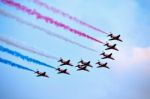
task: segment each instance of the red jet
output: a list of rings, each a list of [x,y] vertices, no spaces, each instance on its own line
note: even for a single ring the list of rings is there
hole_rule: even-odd
[[[58,70],[58,74],[63,74],[61,73],[65,74],[70,75],[70,73],[66,71],[68,70],[66,69],[57,68],[56,70]]]
[[[114,40],[118,40],[116,41],[124,42],[120,39],[120,35],[118,35],[116,36],[111,33],[112,34],[110,34],[107,36],[112,38],[108,40],[111,40],[109,41]]]
[[[66,65],[73,66],[70,62],[70,60],[66,60],[66,61],[61,58],[59,58],[61,59],[57,61],[63,63],[61,64],[59,65],[61,66]]]
[[[96,64],[100,65],[96,68],[101,68],[102,67],[110,69],[107,65],[107,61],[106,63],[102,63],[98,61]]]
[[[78,65],[75,67],[78,67],[77,71],[79,71],[83,70],[89,72],[89,70],[88,70],[86,65]]]
[[[116,47],[116,44],[112,45],[108,44],[110,43],[105,43],[107,44],[103,45],[108,47],[104,50],[112,50],[110,49],[114,50],[119,51]]]
[[[49,78],[49,76],[45,74],[47,73],[45,72],[36,71],[35,73],[37,74],[37,77],[45,77]]]
[[[103,55],[104,56],[100,59],[109,59],[116,60],[112,57],[112,53],[108,54],[105,54],[105,52],[104,52],[99,55]]]
[[[81,63],[81,65],[90,66],[88,67],[93,67],[90,63],[90,61],[86,62],[81,59],[78,63]]]

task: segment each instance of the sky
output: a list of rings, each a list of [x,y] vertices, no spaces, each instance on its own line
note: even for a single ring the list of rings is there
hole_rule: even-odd
[[[48,35],[44,32],[26,25],[22,24],[11,18],[4,16],[0,13],[0,37],[8,39],[14,41],[18,44],[27,46],[31,49],[35,49],[48,54],[54,56],[58,58],[71,59],[72,64],[77,65],[78,60],[83,59],[87,61],[90,60],[94,68],[90,69],[90,72],[82,72],[76,71],[76,67],[62,67],[68,69],[71,75],[58,75],[54,69],[46,67],[23,60],[19,58],[6,53],[0,51],[0,57],[32,69],[36,71],[36,70],[45,71],[51,78],[44,78],[38,77],[32,72],[21,69],[16,68],[2,63],[0,63],[0,99],[70,99],[149,99],[150,97],[150,35],[150,19],[149,21],[150,13],[149,11],[150,7],[150,1],[148,0],[86,0],[42,0],[42,1],[66,12],[73,16],[77,17],[83,21],[88,23],[106,32],[111,32],[117,35],[120,34],[123,42],[109,42],[112,44],[116,43],[119,50],[118,52],[114,51],[107,51],[113,53],[114,61],[110,60],[101,60],[99,54],[103,51],[105,47],[101,44],[87,39],[74,34],[68,31],[50,24],[46,23],[43,21],[27,14],[13,7],[11,7],[1,2],[0,3],[0,9],[10,13],[28,22],[32,23],[41,27],[51,32],[56,33],[72,40],[90,48],[97,50],[98,52],[93,52],[70,43],[52,36]],[[81,31],[104,42],[108,41],[107,35],[93,30],[79,24],[64,17],[60,15],[47,10],[43,7],[38,6],[29,0],[12,0],[18,2],[30,8],[35,9],[44,15],[48,16],[58,21],[68,25],[73,28]],[[52,59],[41,56],[5,43],[0,40],[0,45],[23,54],[51,65],[57,68],[59,64],[56,59]],[[110,69],[97,69],[95,63],[99,60],[103,62],[108,62]]]

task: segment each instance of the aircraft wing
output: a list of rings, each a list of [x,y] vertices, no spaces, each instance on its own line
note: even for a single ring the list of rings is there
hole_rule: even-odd
[[[59,65],[61,66],[66,65],[63,63],[61,64]]]
[[[41,76],[42,75],[38,74],[37,77]]]
[[[43,75],[46,75],[46,72],[44,72]]]
[[[104,50],[110,50],[112,48],[107,48]]]
[[[103,57],[100,59],[106,59],[108,57]]]
[[[110,39],[108,40],[116,40],[112,38]]]
[[[66,61],[69,63],[70,63],[70,60]]]

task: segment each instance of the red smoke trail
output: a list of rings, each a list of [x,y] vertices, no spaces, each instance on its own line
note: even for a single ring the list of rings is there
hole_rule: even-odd
[[[49,34],[47,35],[52,36],[65,41],[78,46],[82,48],[86,49],[90,51],[97,52],[97,51],[91,48],[85,46],[77,42],[71,40],[67,38],[55,33],[45,29],[37,25],[35,25],[26,21],[23,20],[5,11],[1,9],[0,10],[0,14],[7,17],[12,18],[10,19],[15,19],[16,21],[28,26],[29,26],[33,28],[43,32],[44,33]]]
[[[54,56],[49,55],[45,53],[43,53],[43,52],[33,48],[25,46],[24,44],[18,43],[9,39],[4,38],[0,37],[0,41],[12,46],[19,48],[26,51],[31,52],[38,55],[48,58],[56,60],[60,59],[59,58]]]
[[[46,9],[51,11],[57,14],[63,15],[62,16],[74,21],[80,24],[92,29],[105,34],[109,34],[108,33],[93,26],[87,23],[82,21],[76,17],[72,16],[67,13],[63,12],[63,11],[58,9],[54,7],[39,0],[30,0],[33,2],[38,5],[45,7]]]
[[[50,23],[62,28],[63,28],[79,36],[84,37],[93,41],[100,43],[105,44],[105,43],[99,40],[97,40],[97,39],[90,36],[84,33],[70,27],[64,24],[52,19],[52,18],[45,16],[44,16],[35,10],[30,9],[25,6],[24,6],[19,3],[15,2],[11,0],[1,0],[3,3],[13,7],[16,7],[17,9],[27,13],[27,14],[31,15],[35,15],[37,19],[43,19],[46,23]]]

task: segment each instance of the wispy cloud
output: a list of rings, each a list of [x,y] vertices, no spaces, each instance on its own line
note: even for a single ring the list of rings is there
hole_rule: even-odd
[[[142,72],[144,69],[144,73],[145,71],[149,71],[150,69],[147,64],[150,64],[150,47],[143,48],[141,47],[133,47],[129,48],[125,48],[125,50],[119,53],[116,57],[117,57],[116,66],[116,70],[122,73],[126,72],[127,71],[134,70],[132,69],[136,70],[138,69],[139,71],[139,68]]]
[[[138,63],[149,62],[150,64],[150,47],[146,48],[142,48],[136,47],[138,48],[134,48],[133,51],[133,61],[134,63]]]

